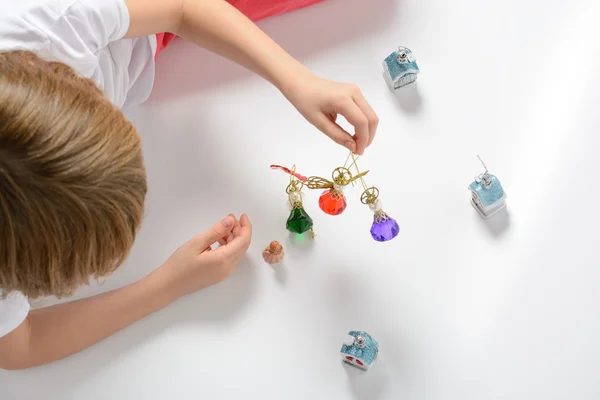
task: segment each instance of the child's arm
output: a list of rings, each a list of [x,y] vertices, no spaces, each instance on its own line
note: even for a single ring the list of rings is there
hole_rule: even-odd
[[[80,351],[111,335],[145,316],[166,306],[173,301],[185,295],[224,280],[233,270],[245,253],[250,243],[251,233],[251,223],[245,215],[238,222],[231,216],[225,219],[232,225],[227,226],[221,222],[188,242],[179,248],[164,265],[140,281],[111,292],[80,300],[32,311],[27,318],[17,329],[0,339],[0,369],[22,369],[50,362]],[[207,251],[207,247],[218,241],[226,243],[215,250]]]
[[[364,150],[373,140],[378,122],[378,117],[355,85],[337,83],[316,77],[305,67],[288,54],[247,18],[224,0],[126,0],[130,13],[131,25],[127,36],[132,37],[163,32],[171,32],[225,57],[253,71],[274,84],[303,115],[309,121],[333,140],[358,154],[362,154]],[[343,115],[355,128],[354,138],[334,122],[338,114]]]
[[[147,315],[168,305],[172,299],[168,297],[162,283],[151,274],[147,277],[135,283],[114,291],[89,298],[31,311],[26,319],[17,329],[0,339],[0,368],[12,370],[28,368],[50,362],[80,351],[107,337]]]

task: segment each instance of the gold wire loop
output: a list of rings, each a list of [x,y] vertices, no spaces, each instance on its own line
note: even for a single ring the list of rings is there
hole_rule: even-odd
[[[293,192],[300,192],[305,184],[301,181],[296,179],[293,179],[288,185],[286,188],[286,192],[288,195]]]
[[[368,171],[361,173],[357,165],[357,161],[360,156],[356,156],[351,152],[347,157],[345,165],[348,164],[349,160],[352,159],[352,163],[347,167],[349,168],[353,166],[358,174],[357,176],[360,180],[364,190],[360,198],[361,202],[366,205],[371,205],[375,203],[379,197],[379,189],[373,186],[371,187],[367,187],[365,180],[362,178]],[[383,221],[387,219],[387,214],[380,210],[375,216],[376,220]]]
[[[344,165],[345,166],[346,166],[351,158],[353,162],[347,167],[348,169],[354,166],[358,175],[353,178],[353,181],[357,179],[360,179],[362,185],[365,190],[367,189],[367,186],[363,178],[369,171],[368,170],[362,173],[360,171],[357,164],[357,161],[360,156],[355,156],[351,151],[348,156]]]
[[[362,203],[366,205],[373,204],[376,202],[379,196],[379,189],[373,186],[366,189],[363,192],[360,199]]]
[[[359,179],[361,179],[370,171],[366,171],[361,173],[357,170],[358,174],[359,175],[353,176],[351,172],[348,168],[344,167],[338,167],[333,171],[332,175],[333,181],[337,184],[342,186],[346,186],[350,184]]]
[[[296,170],[296,166],[294,164],[291,170],[293,174],[290,174],[290,179],[289,183],[286,188],[286,194],[288,194],[288,199],[292,208],[303,207],[302,200],[302,193],[301,191],[304,186],[304,182],[295,177],[294,174]],[[292,196],[293,192],[297,194],[297,198],[294,199]]]
[[[310,189],[327,189],[332,188],[336,185],[342,186],[346,186],[350,184],[359,179],[362,181],[362,177],[366,175],[369,171],[362,172],[358,171],[358,175],[353,176],[351,172],[348,168],[344,167],[338,167],[333,171],[332,176],[333,181],[321,177],[315,176],[310,176],[306,182],[306,186]]]
[[[295,163],[292,167],[292,175],[291,173],[290,176],[290,184],[294,181],[295,177],[293,174],[294,173],[296,172],[296,167]]]
[[[292,173],[290,174],[290,178],[289,183],[286,188],[286,194],[288,194],[288,200],[293,209],[298,208],[303,208],[302,199],[302,190],[305,184],[302,180],[298,179],[295,175],[296,169],[296,164],[291,169]],[[314,230],[312,227],[310,230],[311,234],[311,238],[314,239],[316,235]],[[297,194],[297,198],[293,199],[293,194]],[[307,181],[307,186],[309,186]],[[333,187],[333,184],[330,185]]]
[[[355,181],[360,179],[362,183],[363,182],[364,183],[363,177],[369,173],[370,171],[368,170],[363,172],[362,172],[352,178],[349,183],[353,183]]]
[[[332,172],[332,176],[333,182],[337,183],[336,184],[345,186],[349,184],[352,180],[352,174],[349,169],[348,169],[344,167],[338,167]]]

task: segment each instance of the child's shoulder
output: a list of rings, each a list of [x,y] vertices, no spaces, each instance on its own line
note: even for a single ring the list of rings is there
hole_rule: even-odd
[[[30,50],[34,51],[42,47],[48,41],[47,34],[43,30],[43,21],[48,19],[43,15],[54,12],[49,8],[45,9],[31,0],[25,0],[16,2],[10,1],[4,1],[2,13],[0,13],[0,51],[4,51],[17,49]],[[41,8],[42,12],[37,10]]]
[[[1,0],[4,2],[0,16],[0,50],[25,49],[34,51],[46,45],[59,49],[77,44],[87,47],[92,53],[112,42],[121,38],[126,34],[129,27],[129,15],[125,0],[23,0],[15,1]]]
[[[119,106],[126,104],[138,104],[146,100],[151,90],[154,79],[154,58],[156,47],[156,40],[154,36],[124,39],[129,28],[130,20],[129,10],[124,0],[0,0],[2,9],[0,13],[0,51],[27,50],[34,52],[44,60],[60,62],[70,66],[82,76],[93,80],[113,103]],[[6,13],[3,7],[8,4]]]
[[[11,292],[8,296],[4,296],[2,290],[0,290],[0,337],[4,336],[15,329],[24,321],[28,314],[30,309],[29,303],[26,297],[19,292]]]

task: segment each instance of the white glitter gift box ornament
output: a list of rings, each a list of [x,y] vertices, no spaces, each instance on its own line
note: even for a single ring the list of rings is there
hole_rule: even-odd
[[[377,357],[379,349],[379,343],[367,333],[363,331],[350,331],[347,337],[344,341],[340,352],[342,360],[346,363],[364,370],[368,370]]]
[[[383,61],[384,75],[388,87],[393,91],[415,82],[420,71],[415,58],[411,50],[405,47],[400,46],[397,51],[395,51],[391,54]]]
[[[478,155],[479,159],[484,166],[485,172],[476,177],[474,181],[470,184],[468,188],[472,194],[471,203],[483,218],[488,218],[495,214],[506,207],[506,194],[500,182],[497,177],[489,173],[485,164]]]

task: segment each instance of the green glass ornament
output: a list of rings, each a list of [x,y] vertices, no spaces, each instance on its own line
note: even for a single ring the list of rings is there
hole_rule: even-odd
[[[286,224],[286,227],[288,231],[300,234],[302,234],[312,229],[313,225],[313,220],[306,212],[302,207],[296,206],[291,212]]]

